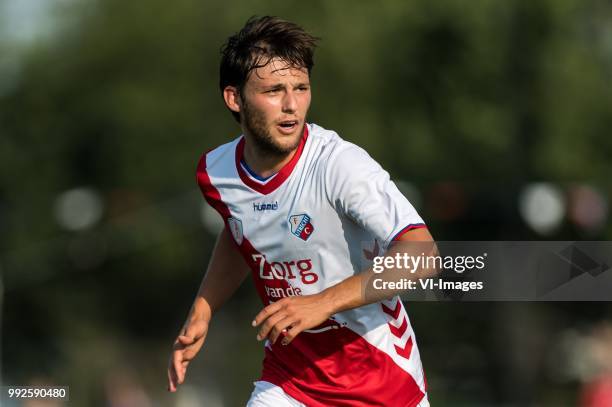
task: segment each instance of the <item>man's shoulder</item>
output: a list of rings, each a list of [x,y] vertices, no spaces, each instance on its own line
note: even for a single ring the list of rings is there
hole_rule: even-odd
[[[197,168],[197,172],[208,171],[220,167],[224,167],[229,163],[233,164],[235,160],[235,154],[236,146],[242,137],[240,136],[228,142],[209,150],[203,153],[200,157]]]
[[[316,124],[312,123],[309,126],[310,133],[314,140],[314,143],[319,151],[319,158],[328,160],[330,159],[334,159],[343,153],[349,152],[364,151],[362,148],[344,139],[336,132],[322,127]]]
[[[335,131],[329,130],[315,124],[311,124],[310,130],[315,139],[316,147],[318,151],[318,159],[322,160],[328,163],[327,168],[330,163],[332,167],[349,168],[356,164],[372,161],[370,155],[361,147],[340,137]]]

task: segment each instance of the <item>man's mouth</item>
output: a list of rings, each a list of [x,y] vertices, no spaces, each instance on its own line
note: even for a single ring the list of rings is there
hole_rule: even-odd
[[[289,121],[285,121],[279,122],[278,126],[282,134],[289,134],[293,133],[296,129],[298,125],[299,121],[297,120],[287,120]]]

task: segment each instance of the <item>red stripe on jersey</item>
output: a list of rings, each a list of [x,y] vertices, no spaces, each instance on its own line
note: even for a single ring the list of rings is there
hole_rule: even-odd
[[[238,173],[243,183],[252,189],[262,194],[267,195],[275,190],[289,177],[297,163],[303,151],[305,143],[308,137],[308,129],[307,124],[304,124],[304,132],[296,151],[290,161],[281,168],[274,178],[264,184],[261,184],[249,177],[249,176],[240,164],[243,157],[245,144],[245,139],[243,136],[236,147],[235,162]]]
[[[196,175],[197,182],[206,200],[222,217],[225,222],[231,215],[229,209],[221,199],[220,194],[216,188],[212,184],[206,169],[206,162],[207,152],[201,158],[198,164]]]
[[[401,347],[397,345],[394,345],[395,349],[398,354],[399,355],[407,359],[409,359],[411,354],[411,351],[413,346],[413,342],[412,337],[409,337],[405,345],[406,346]]]
[[[406,342],[403,346],[394,345],[397,354],[407,359],[410,359],[413,343],[412,337],[409,337]],[[395,326],[390,322],[388,322],[388,325],[392,334],[398,338],[402,339],[401,338],[406,331],[408,326],[407,319],[404,315],[401,323],[399,327]],[[381,303],[381,306],[384,312],[393,318],[393,319],[398,320],[402,308],[402,304],[400,300],[397,300],[395,307],[392,309]]]
[[[400,239],[403,235],[409,231],[416,229],[424,228],[428,227],[425,224],[421,223],[419,224],[411,224],[405,227],[401,230],[393,237],[392,241],[396,241]]]
[[[382,311],[389,315],[395,319],[397,319],[399,316],[401,308],[400,301],[398,300],[394,308],[395,309],[392,309],[381,303]]]
[[[256,250],[247,238],[243,236],[243,240],[239,246],[236,241],[232,239],[237,246],[244,259],[249,267],[259,295],[265,306],[270,303],[268,295],[266,293],[266,285],[271,288],[281,288],[284,290],[290,287],[288,283],[285,279],[279,279],[267,280],[265,284],[259,276],[262,266],[265,271],[270,271],[271,265],[265,260],[265,256]],[[227,205],[222,201],[220,193],[212,183],[206,169],[206,154],[200,160],[197,171],[197,181],[204,196],[207,201],[222,217],[225,223],[225,227],[229,230],[228,220],[232,215]]]
[[[388,325],[392,334],[400,339],[406,331],[408,326],[407,319],[404,317],[402,322],[398,328],[389,322]]]

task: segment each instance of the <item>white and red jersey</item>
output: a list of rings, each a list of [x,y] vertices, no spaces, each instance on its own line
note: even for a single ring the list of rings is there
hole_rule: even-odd
[[[251,172],[242,159],[246,139],[242,136],[209,152],[202,157],[197,170],[197,180],[206,199],[221,215],[236,244],[251,269],[259,295],[265,305],[285,296],[316,294],[366,269],[372,256],[381,254],[390,242],[409,230],[425,226],[417,212],[389,178],[389,174],[362,149],[340,138],[336,133],[308,123],[294,157],[277,174],[263,181]],[[309,406],[415,406],[426,403],[426,383],[413,331],[402,302],[398,297],[334,314],[326,323],[301,333],[287,346],[266,343],[262,379],[279,386],[289,395]]]

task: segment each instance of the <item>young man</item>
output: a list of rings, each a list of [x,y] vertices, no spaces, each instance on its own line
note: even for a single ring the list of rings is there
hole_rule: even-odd
[[[248,406],[429,406],[424,375],[413,331],[399,297],[378,300],[364,296],[364,286],[374,274],[364,265],[383,248],[390,254],[393,241],[433,241],[416,211],[390,180],[388,174],[362,149],[341,139],[336,133],[305,121],[311,100],[310,76],[316,39],[294,24],[271,16],[249,20],[243,29],[229,39],[222,52],[220,87],[225,103],[240,124],[243,135],[209,152],[202,157],[197,170],[198,183],[208,203],[220,213],[226,225],[217,240],[207,272],[185,324],[175,342],[168,369],[169,390],[173,392],[184,381],[187,367],[203,345],[212,315],[234,292],[250,271],[264,305],[252,323],[258,329],[257,340],[265,340],[265,356],[261,380],[257,382]]]

